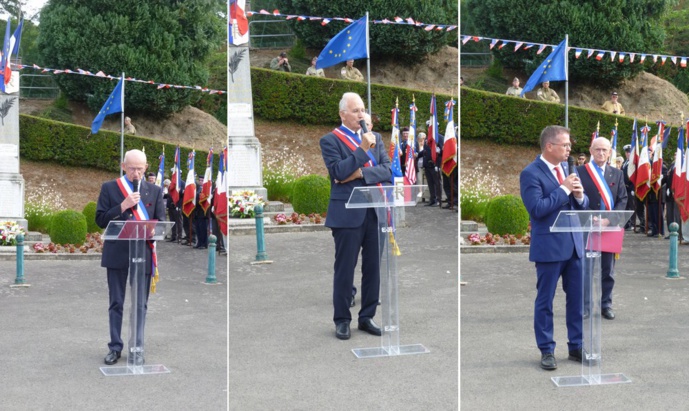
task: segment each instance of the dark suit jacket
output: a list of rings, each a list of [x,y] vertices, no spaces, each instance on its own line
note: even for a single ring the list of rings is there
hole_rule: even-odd
[[[352,228],[360,226],[363,222],[366,214],[366,209],[347,209],[345,206],[354,188],[369,185],[374,185],[378,183],[391,183],[391,163],[387,153],[387,149],[380,134],[374,132],[376,139],[376,146],[369,150],[376,160],[377,165],[373,167],[363,167],[370,159],[366,152],[360,147],[353,152],[332,132],[320,138],[320,145],[325,165],[328,170],[331,184],[331,190],[325,226],[333,228]],[[335,182],[335,180],[344,181],[358,168],[362,168],[364,179],[355,179],[345,184]]]
[[[520,173],[520,186],[521,196],[531,220],[531,242],[529,260],[536,262],[547,262],[568,261],[572,256],[575,249],[578,256],[583,258],[583,237],[581,232],[551,232],[550,229],[561,210],[587,210],[589,201],[585,194],[581,206],[571,193],[568,197],[555,177],[539,156]],[[568,168],[566,163],[562,163],[563,168],[568,175]],[[578,220],[570,222],[573,225],[578,224]]]
[[[624,184],[624,177],[622,171],[608,165],[605,168],[604,177],[607,184],[611,191],[614,205],[613,211],[625,211],[628,197],[626,188]],[[589,209],[594,210],[601,210],[601,196],[599,191],[596,187],[585,166],[579,166],[577,169],[585,193],[589,199]],[[616,224],[620,222],[612,222]]]
[[[102,185],[97,204],[96,215],[96,222],[99,227],[105,228],[111,220],[122,221],[133,219],[133,214],[131,209],[121,212],[120,205],[125,198],[118,186],[116,180],[111,180]],[[101,263],[102,267],[117,269],[128,269],[129,242],[125,240],[104,240]],[[151,220],[165,221],[165,206],[163,200],[162,189],[158,186],[141,180],[140,192],[142,201],[145,206]],[[146,246],[146,272],[151,273],[151,252],[150,247]]]

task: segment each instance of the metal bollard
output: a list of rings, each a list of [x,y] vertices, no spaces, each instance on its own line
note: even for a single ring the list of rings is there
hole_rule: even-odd
[[[16,236],[17,242],[16,248],[17,250],[16,261],[16,275],[15,284],[25,284],[24,273],[24,234],[20,233]]]
[[[209,246],[208,247],[208,274],[206,278],[205,283],[210,284],[216,284],[217,282],[215,272],[216,246],[217,238],[215,235],[211,234],[208,239]]]
[[[257,250],[256,261],[267,261],[268,257],[265,248],[264,228],[263,215],[263,207],[260,203],[254,206],[255,216],[257,246]]]
[[[678,264],[678,234],[679,226],[676,222],[672,222],[669,227],[670,235],[669,266],[667,273],[666,278],[679,278]]]

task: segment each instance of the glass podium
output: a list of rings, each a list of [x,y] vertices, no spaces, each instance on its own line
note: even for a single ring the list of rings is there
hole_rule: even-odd
[[[380,268],[380,294],[382,321],[380,346],[368,348],[359,348],[351,350],[357,358],[370,358],[430,353],[428,349],[420,344],[400,345],[400,333],[398,303],[398,289],[397,258],[400,254],[396,225],[398,211],[403,211],[402,207],[415,206],[417,197],[421,194],[425,186],[421,185],[416,186],[397,184],[395,185],[358,187],[354,189],[347,203],[345,208],[375,208],[378,217],[379,253],[381,259]]]
[[[581,369],[581,376],[551,377],[554,384],[559,387],[581,386],[626,383],[631,383],[630,379],[621,373],[601,374],[602,355],[601,350],[601,252],[617,253],[621,251],[624,232],[624,225],[634,211],[610,211],[572,210],[570,211],[561,211],[554,223],[550,228],[551,232],[579,232],[583,234],[585,257],[583,261],[583,318],[582,337],[583,359]]]
[[[174,222],[151,220],[141,221],[129,220],[125,221],[111,221],[106,228],[102,236],[102,240],[129,241],[129,298],[130,302],[129,319],[129,337],[127,351],[127,366],[116,366],[100,367],[101,372],[106,376],[139,375],[169,373],[170,371],[163,364],[144,365],[144,329],[148,288],[149,283],[146,273],[146,248],[150,247],[147,241],[156,240],[163,240],[174,224]]]

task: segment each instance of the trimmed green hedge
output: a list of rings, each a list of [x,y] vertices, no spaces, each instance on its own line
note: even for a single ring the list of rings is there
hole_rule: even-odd
[[[293,184],[292,201],[292,205],[295,212],[301,214],[309,214],[314,213],[321,214],[327,212],[330,195],[330,183],[328,179],[319,175],[309,175],[298,178]]]
[[[252,79],[252,94],[255,116],[267,120],[286,120],[304,124],[339,124],[340,120],[337,107],[344,92],[357,92],[368,106],[366,83],[327,78],[321,78],[252,67],[251,71]],[[394,106],[397,98],[399,102],[399,122],[402,127],[409,124],[409,107],[414,97],[418,111],[416,117],[418,130],[426,132],[425,122],[430,118],[430,102],[432,93],[422,91],[376,84],[371,84],[372,114],[380,116],[380,122],[376,126],[377,131],[391,131],[391,110]],[[443,119],[444,102],[451,100],[449,95],[436,94],[439,126],[442,134],[446,123]]]
[[[508,145],[518,145],[539,146],[540,132],[548,125],[564,125],[564,104],[557,104],[513,97],[500,94],[461,87],[460,96],[461,124],[461,140],[483,140]],[[618,155],[624,157],[622,146],[630,144],[634,118],[618,116],[599,111],[581,108],[569,105],[569,125],[573,142],[572,155],[581,152],[588,153],[592,135],[600,120],[600,135],[609,138],[616,119],[618,122]],[[673,159],[677,144],[677,125],[674,125],[667,148],[663,152],[664,161],[669,164]],[[648,119],[651,130],[649,138],[657,133],[656,119]],[[639,131],[647,119],[636,119]]]
[[[56,244],[70,244],[79,245],[83,244],[87,234],[87,224],[86,217],[80,212],[72,210],[63,210],[54,214],[51,223],[49,236],[52,242]]]
[[[109,171],[120,172],[120,133],[101,129],[97,135],[90,135],[90,128],[32,116],[20,114],[19,126],[20,132],[20,154],[21,158],[30,160],[51,162],[66,166],[90,167]],[[131,135],[125,135],[124,142],[124,148],[125,152],[131,149],[145,149],[149,165],[149,171],[157,172],[159,162],[158,158],[163,148],[163,142]],[[204,176],[208,151],[196,150],[195,171],[198,175]],[[166,174],[170,174],[169,170],[173,167],[175,146],[170,144],[165,144],[165,166]],[[184,178],[187,173],[186,160],[191,149],[187,147],[180,147],[180,163]],[[215,154],[213,171],[217,170],[219,156]]]
[[[521,198],[511,195],[504,195],[492,199],[488,204],[486,210],[485,221],[488,231],[494,234],[504,235],[507,234],[525,234],[528,227],[529,220],[529,216]]]

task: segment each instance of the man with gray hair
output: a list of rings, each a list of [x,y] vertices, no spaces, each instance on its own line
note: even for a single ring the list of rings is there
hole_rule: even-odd
[[[391,180],[391,164],[381,137],[369,131],[364,134],[359,122],[365,119],[365,109],[363,101],[358,94],[349,92],[343,95],[339,105],[339,115],[343,124],[319,139],[325,165],[328,170],[331,187],[331,193],[325,222],[325,226],[331,228],[335,244],[335,254],[333,292],[334,320],[337,338],[345,340],[350,338],[350,323],[352,318],[350,310],[355,269],[360,251],[362,256],[361,306],[358,316],[358,329],[379,336],[383,333],[373,320],[378,303],[380,284],[380,261],[378,237],[378,221],[375,209],[356,208],[348,209],[345,205],[354,189],[358,187],[380,184]]]
[[[104,183],[101,188],[96,211],[96,224],[103,229],[112,221],[143,220],[154,220],[165,221],[165,208],[161,187],[145,181],[144,174],[148,166],[145,153],[139,150],[126,151],[121,167],[124,172],[122,177]],[[128,241],[105,240],[103,247],[101,266],[106,268],[109,294],[109,314],[110,334],[109,351],[104,360],[105,364],[110,365],[117,363],[124,345],[121,336],[123,309],[129,269],[129,246]],[[146,247],[145,258],[145,275],[141,285],[145,287],[145,301],[138,301],[144,305],[142,310],[137,309],[138,323],[138,336],[143,340],[143,335],[148,297],[152,279],[155,247]],[[143,365],[144,361],[143,353],[135,353],[136,357],[130,361],[136,365]],[[141,345],[143,341],[130,341],[130,345]]]

